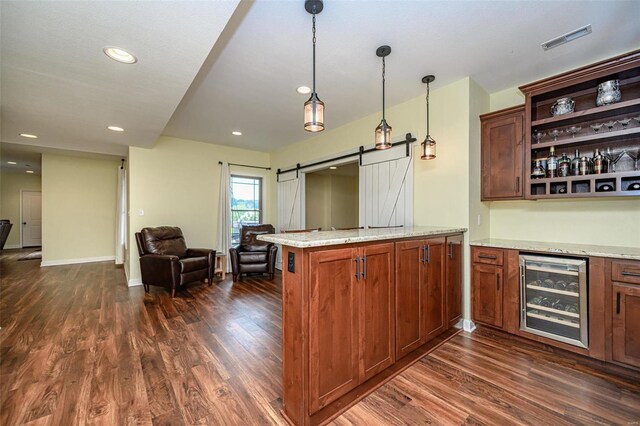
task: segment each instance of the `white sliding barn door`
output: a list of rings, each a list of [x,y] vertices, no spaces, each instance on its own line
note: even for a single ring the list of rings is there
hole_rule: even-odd
[[[304,174],[300,173],[300,177],[297,177],[296,172],[290,172],[279,176],[277,187],[278,209],[278,219],[276,232],[281,232],[285,230],[300,229],[304,228],[304,206],[303,202],[304,198],[303,190],[304,186]],[[278,269],[282,269],[282,247],[279,246],[276,264]]]
[[[365,154],[359,172],[359,225],[367,228],[371,226],[393,226],[402,225],[406,227],[413,225],[413,163],[412,148],[409,156],[406,156],[406,146],[399,146],[391,149]]]

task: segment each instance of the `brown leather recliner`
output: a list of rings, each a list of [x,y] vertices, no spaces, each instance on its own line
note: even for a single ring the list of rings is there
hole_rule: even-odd
[[[171,290],[171,297],[175,296],[176,288],[190,282],[207,279],[211,286],[215,268],[215,250],[205,249],[193,249],[187,248],[181,229],[177,227],[162,226],[154,228],[143,228],[141,232],[135,234],[140,257],[140,263],[143,283],[145,292],[149,291],[149,285],[164,286]]]
[[[233,282],[242,278],[241,274],[260,273],[268,273],[271,280],[274,276],[277,247],[275,244],[257,240],[257,235],[264,234],[271,234],[275,233],[274,227],[269,224],[262,224],[258,225],[246,225],[241,227],[241,233],[240,244],[229,249],[232,269]]]

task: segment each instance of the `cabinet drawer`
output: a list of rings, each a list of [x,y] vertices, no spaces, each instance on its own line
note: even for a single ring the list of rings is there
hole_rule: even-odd
[[[501,249],[483,248],[474,248],[472,255],[474,263],[480,263],[496,265],[503,265],[503,259],[504,251]]]
[[[629,261],[613,260],[611,269],[612,273],[612,277],[611,278],[613,281],[622,282],[640,285],[640,262]]]

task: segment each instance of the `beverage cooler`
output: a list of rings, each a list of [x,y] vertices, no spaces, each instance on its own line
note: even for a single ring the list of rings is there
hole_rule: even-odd
[[[520,329],[535,334],[584,348],[588,348],[588,314],[587,291],[587,261],[582,259],[529,255],[520,255],[519,260],[520,267],[521,311]]]

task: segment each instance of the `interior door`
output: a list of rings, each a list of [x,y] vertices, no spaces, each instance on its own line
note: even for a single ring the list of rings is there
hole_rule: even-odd
[[[385,243],[362,247],[362,275],[357,284],[360,290],[359,316],[360,336],[360,382],[366,380],[394,363],[395,324],[394,278],[393,274],[394,256],[394,243]]]
[[[445,322],[445,283],[444,264],[445,238],[432,238],[426,240],[426,261],[422,273],[424,292],[423,291],[424,301],[423,318],[424,322],[425,342],[430,340],[440,334],[446,327]]]
[[[283,230],[300,229],[304,228],[304,222],[303,195],[301,189],[304,187],[302,181],[296,172],[289,172],[278,177],[277,191],[278,207],[278,219],[276,232],[282,232]],[[281,270],[282,268],[282,247],[278,244],[276,267]]]
[[[395,226],[400,225],[409,226],[413,225],[413,155],[406,156],[406,146],[399,146],[387,150],[370,153],[363,156],[359,176],[359,202],[360,226]]]
[[[359,381],[359,365],[358,284],[355,277],[356,269],[361,262],[356,257],[357,250],[349,248],[318,251],[309,254],[310,287],[309,324],[309,398],[310,414],[314,413],[357,386]]]
[[[22,247],[33,247],[42,245],[42,212],[41,191],[22,191]]]

